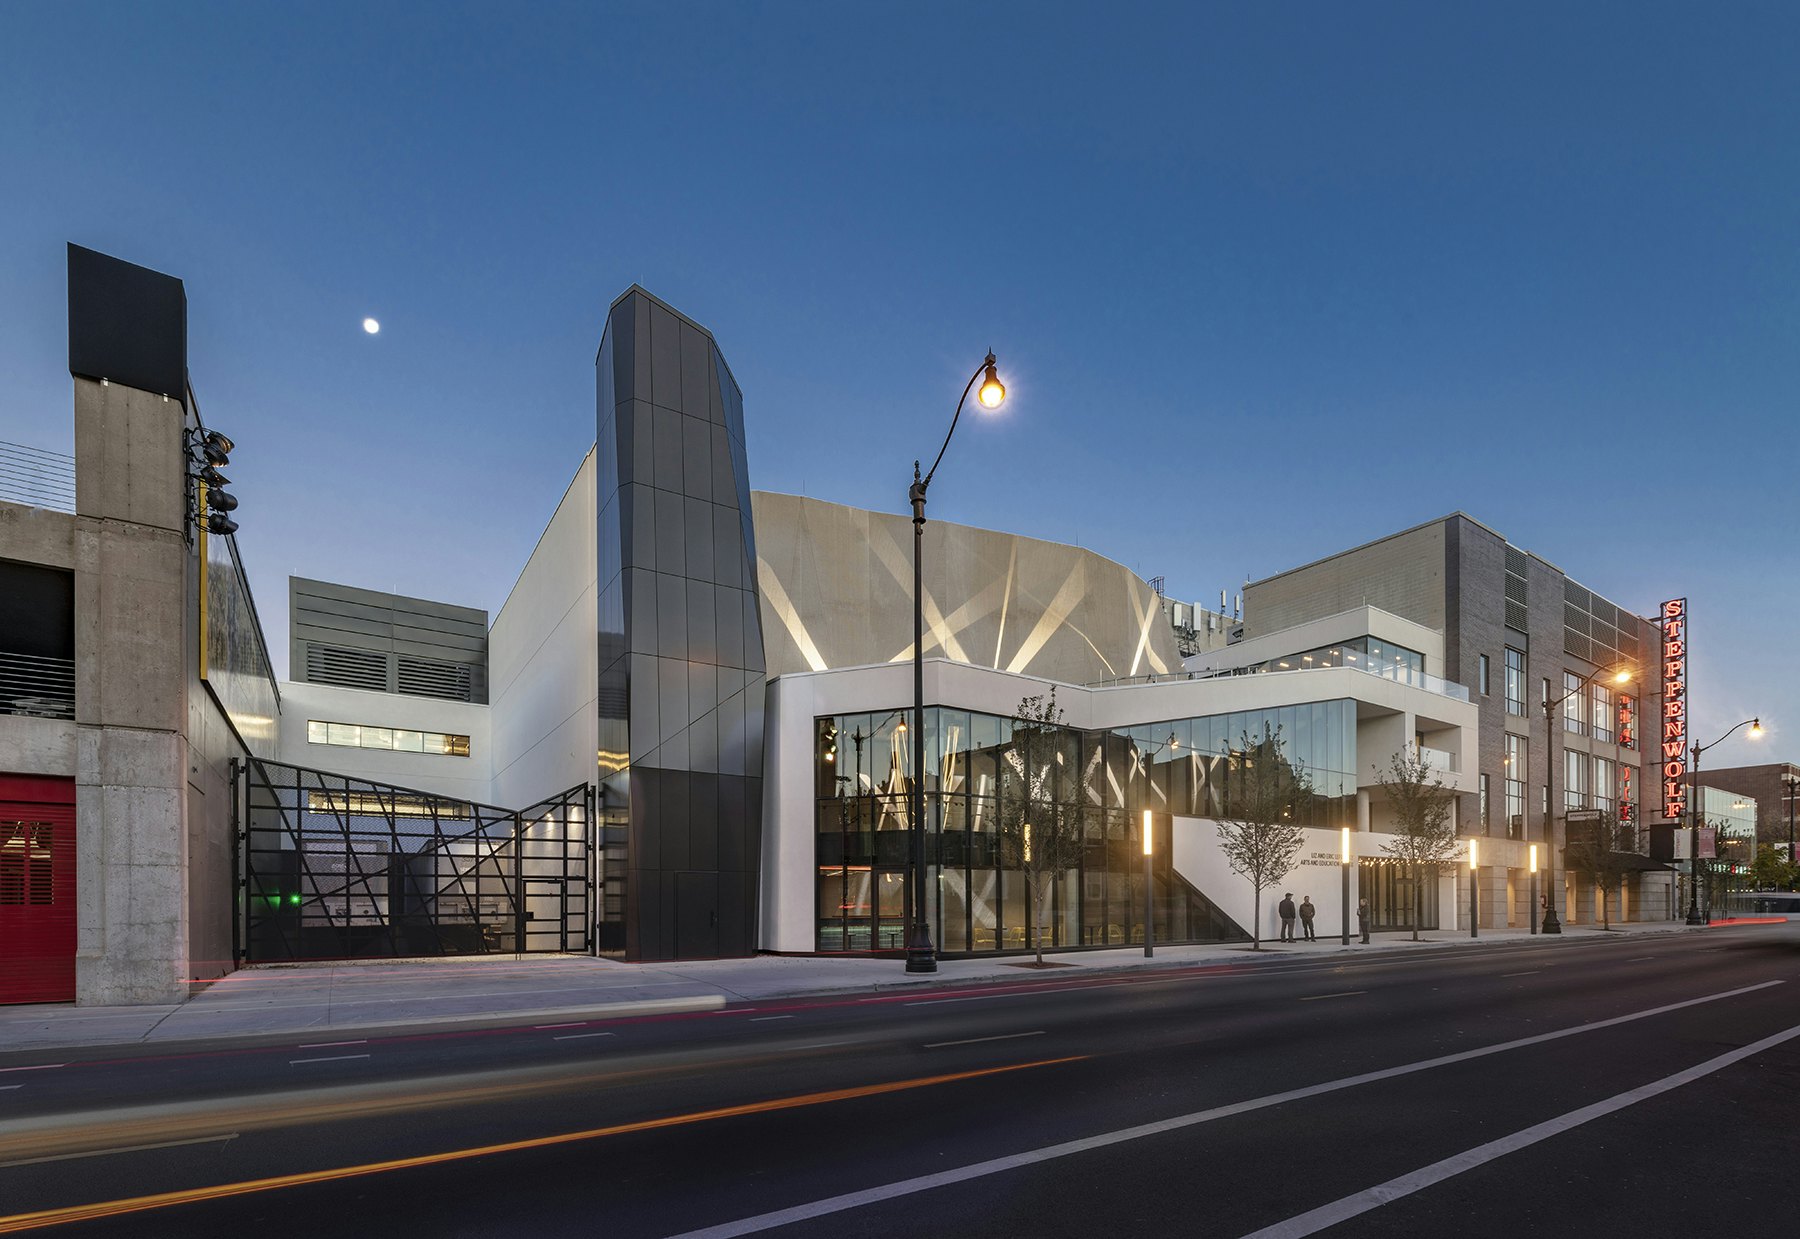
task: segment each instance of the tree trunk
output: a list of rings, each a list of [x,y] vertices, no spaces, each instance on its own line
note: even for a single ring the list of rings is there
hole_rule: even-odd
[[[1418,942],[1422,907],[1422,888],[1420,883],[1419,866],[1416,861],[1412,866],[1411,903],[1412,941]]]
[[[1260,950],[1260,887],[1257,887],[1253,896],[1253,921],[1252,928],[1253,950]]]
[[[1035,889],[1034,894],[1034,908],[1033,915],[1036,945],[1036,964],[1040,969],[1043,965],[1044,910],[1045,898],[1045,892],[1041,889]]]

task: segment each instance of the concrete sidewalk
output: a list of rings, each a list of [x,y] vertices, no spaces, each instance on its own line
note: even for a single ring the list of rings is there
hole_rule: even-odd
[[[1472,943],[1466,931],[1426,931],[1416,944],[1408,932],[1377,934],[1368,946],[1323,934],[1316,943],[1264,943],[1260,952],[1245,944],[1156,947],[1155,959],[1145,959],[1140,947],[1047,954],[1045,971],[1032,970],[1030,957],[945,960],[935,974],[909,975],[899,959],[773,956],[666,964],[629,964],[587,957],[457,957],[425,960],[346,962],[248,968],[205,986],[183,1004],[122,1007],[46,1005],[0,1007],[0,1059],[15,1051],[283,1034],[338,1034],[371,1029],[638,1015],[722,1007],[731,1003],[901,989],[1058,980],[1139,969],[1287,961],[1480,945],[1567,944],[1700,931],[1674,921],[1618,926],[1609,932],[1586,926],[1568,927],[1560,938],[1531,935],[1524,929],[1486,930]]]

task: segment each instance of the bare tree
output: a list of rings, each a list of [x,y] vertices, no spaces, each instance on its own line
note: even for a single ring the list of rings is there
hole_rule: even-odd
[[[1419,941],[1418,911],[1421,871],[1425,865],[1435,865],[1454,858],[1458,845],[1451,811],[1456,795],[1433,771],[1430,762],[1421,755],[1395,753],[1385,774],[1375,766],[1376,778],[1389,803],[1393,819],[1393,840],[1382,845],[1384,851],[1409,867],[1413,893],[1412,940]]]
[[[1610,901],[1620,887],[1626,874],[1635,868],[1635,861],[1629,853],[1635,842],[1635,833],[1628,823],[1622,823],[1614,811],[1602,811],[1598,821],[1580,823],[1580,829],[1571,829],[1565,849],[1565,863],[1570,870],[1588,876],[1599,892],[1602,929],[1610,929]]]
[[[1244,732],[1239,749],[1230,755],[1226,804],[1218,828],[1219,845],[1230,867],[1253,884],[1252,950],[1260,950],[1260,895],[1291,873],[1306,836],[1293,819],[1313,794],[1307,774],[1286,757],[1278,729],[1265,724],[1259,740]]]
[[[1054,688],[1048,694],[1022,698],[1013,727],[1011,745],[1003,756],[1001,829],[1010,859],[1016,859],[1025,877],[1037,967],[1042,967],[1044,932],[1053,882],[1080,864],[1086,815],[1073,782],[1076,774],[1075,735],[1062,725],[1063,711],[1056,705]]]

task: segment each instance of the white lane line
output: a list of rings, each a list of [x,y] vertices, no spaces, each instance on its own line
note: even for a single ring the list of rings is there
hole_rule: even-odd
[[[533,1026],[535,1030],[549,1030],[572,1027],[580,1027],[585,1025],[588,1021],[575,1021],[569,1022]]]
[[[565,1034],[552,1038],[556,1041],[579,1039],[586,1039],[602,1037],[609,1037],[615,1035],[612,1031],[594,1032],[579,1034]]]
[[[15,1085],[10,1085],[0,1086],[0,1091],[10,1091],[22,1088],[24,1085],[13,1084]]]
[[[1033,990],[1014,993],[1004,993],[977,995],[962,997],[906,1002],[904,1006],[913,1007],[1013,998],[1024,996],[1035,996],[1056,991]]]
[[[289,1060],[291,1065],[297,1065],[328,1062],[345,1061],[371,1058],[369,1053],[360,1054],[320,1057],[295,1060]]]
[[[1508,1042],[1344,1078],[972,1164],[671,1236],[670,1239],[729,1239],[1028,1166],[1316,1096],[1598,1030],[1781,985],[1783,981],[1774,980]]]
[[[1007,1040],[1044,1035],[1045,1030],[1034,1031],[990,1036],[936,1043],[927,1043],[924,1048],[938,1048]]]
[[[1368,991],[1347,991],[1335,993],[1309,996],[1299,998],[1298,1001],[1316,1001],[1328,999],[1366,994]]]
[[[313,1043],[303,1044],[297,1047],[301,1049],[326,1048],[333,1048],[361,1044],[367,1044],[367,1039],[359,1039],[321,1043]]]
[[[1642,957],[1635,957],[1624,962],[1644,962],[1653,960],[1658,957],[1652,956],[1646,956]]]
[[[1,1169],[61,1161],[195,1145],[227,1142],[239,1136],[234,1132],[205,1137],[108,1148],[0,1162]]]
[[[54,1064],[40,1064],[36,1065],[0,1068],[0,1073],[54,1069],[60,1068],[68,1065],[61,1063]]]
[[[788,1048],[795,1050],[802,1050],[837,1047],[852,1044],[850,1040],[839,1040],[830,1042],[818,1043],[789,1047]]]
[[[1664,1078],[1503,1137],[1250,1234],[1244,1239],[1301,1239],[1544,1140],[1702,1078],[1800,1035],[1800,1024],[1786,1030]]]
[[[761,1022],[777,1020],[785,1020],[795,1018],[791,1015],[772,1015],[774,1016],[752,1017],[751,1022]]]
[[[1505,974],[1500,974],[1502,979],[1506,978],[1530,975],[1535,975],[1542,971],[1542,969],[1530,970]]]

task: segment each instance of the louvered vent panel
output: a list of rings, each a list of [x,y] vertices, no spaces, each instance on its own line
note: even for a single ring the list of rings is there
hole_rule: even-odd
[[[1505,575],[1504,596],[1508,602],[1516,603],[1522,606],[1528,604],[1527,585],[1523,577],[1509,573]]]
[[[1586,589],[1575,582],[1565,579],[1565,603],[1585,610],[1591,609],[1592,595]]]
[[[379,652],[310,643],[307,647],[306,669],[308,681],[312,683],[376,691],[387,691],[387,656]]]
[[[1613,626],[1618,626],[1620,622],[1620,613],[1617,607],[1598,596],[1594,596],[1589,609],[1596,619]]]
[[[467,665],[446,663],[401,656],[398,665],[398,691],[405,694],[433,697],[466,702],[470,700],[472,683],[471,668]]]
[[[1619,644],[1619,637],[1618,630],[1596,617],[1590,625],[1589,634],[1597,645],[1603,645],[1611,649],[1616,650]]]
[[[1619,652],[1625,660],[1636,662],[1640,655],[1640,650],[1638,638],[1628,631],[1621,630],[1619,638]]]
[[[1576,632],[1586,634],[1590,632],[1589,617],[1587,612],[1571,604],[1566,603],[1564,609],[1566,627]]]
[[[1593,661],[1593,647],[1591,641],[1586,636],[1565,628],[1565,650],[1570,656],[1587,661]]]
[[[1505,622],[1507,626],[1521,633],[1525,633],[1529,631],[1527,607],[1509,598],[1505,601]]]
[[[1505,566],[1507,572],[1523,577],[1527,575],[1527,557],[1525,553],[1509,544],[1505,549]]]

